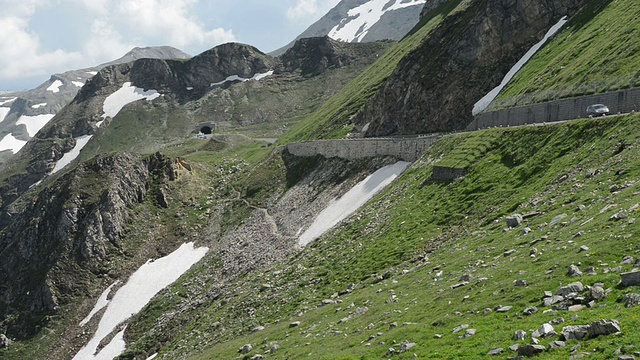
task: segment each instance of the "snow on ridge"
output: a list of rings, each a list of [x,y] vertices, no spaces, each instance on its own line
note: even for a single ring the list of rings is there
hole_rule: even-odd
[[[11,133],[10,133],[3,137],[0,141],[0,151],[9,150],[11,150],[13,154],[17,153],[27,142],[27,141],[20,140],[15,138]]]
[[[82,349],[75,355],[74,360],[100,359],[112,359],[122,353],[126,348],[123,329],[112,339],[110,343],[95,354],[101,341],[128,319],[139,312],[160,291],[174,282],[195,264],[203,258],[209,249],[205,247],[196,248],[193,242],[184,244],[167,256],[155,260],[150,260],[133,273],[125,284],[119,289],[108,303],[106,309],[102,315],[94,335]]]
[[[54,93],[58,93],[60,90],[60,88],[63,84],[63,82],[59,80],[55,80],[46,90]]]
[[[18,98],[16,97],[12,97],[14,98],[5,99],[7,98],[2,99],[2,101],[0,101],[0,106],[14,101]]]
[[[97,312],[104,308],[109,303],[108,296],[112,288],[120,282],[116,281],[105,290],[103,292],[100,296],[91,312],[78,324],[81,326],[85,326]]]
[[[20,117],[16,123],[16,125],[24,124],[30,137],[34,137],[37,133],[41,129],[56,115],[52,114],[42,114],[40,115],[30,116],[24,115]]]
[[[86,73],[91,75],[94,76],[98,74],[98,72],[96,71],[87,71]]]
[[[32,105],[31,108],[36,109],[47,105],[46,101],[45,103],[41,103]]]
[[[299,242],[300,246],[305,246],[312,241],[319,237],[334,226],[357,210],[380,191],[406,170],[411,163],[401,161],[394,164],[383,167],[379,169],[357,184],[341,197],[339,199],[331,201],[327,207],[318,214],[314,221],[299,237]]]
[[[210,87],[218,86],[223,84],[227,82],[238,81],[244,82],[252,80],[254,80],[258,81],[269,76],[273,75],[274,72],[275,71],[271,70],[265,73],[258,73],[254,74],[254,76],[250,78],[244,78],[237,75],[232,75],[227,77],[226,79],[219,82],[213,83],[210,84]]]
[[[83,87],[84,85],[84,83],[79,81],[72,81],[72,84],[76,86],[77,87]]]
[[[69,164],[79,156],[80,152],[89,141],[93,135],[84,135],[79,137],[75,138],[76,144],[73,149],[63,155],[63,157],[57,161],[51,174],[55,173],[62,169]]]
[[[550,38],[567,22],[567,16],[563,16],[556,24],[550,28],[541,41],[532,46],[529,50],[509,71],[498,86],[493,89],[473,105],[472,114],[474,116],[486,109],[497,96],[500,92],[511,80],[516,74],[529,60],[546,42]]]
[[[394,5],[388,6],[389,0],[371,0],[357,7],[353,8],[348,11],[348,17],[343,20],[329,32],[329,37],[335,40],[347,42],[361,42],[368,32],[370,28],[378,22],[386,12],[397,10],[408,7],[418,5],[425,4],[427,0],[392,0]]]
[[[143,99],[150,101],[162,95],[155,90],[143,91],[145,90],[132,85],[131,82],[125,82],[120,89],[108,96],[105,100],[103,106],[103,113],[102,118],[110,117],[114,118],[124,106],[135,101]],[[102,123],[100,121],[100,125],[96,125],[99,127]]]
[[[6,107],[0,107],[0,122],[4,121],[5,117],[7,116],[11,109],[12,108]]]

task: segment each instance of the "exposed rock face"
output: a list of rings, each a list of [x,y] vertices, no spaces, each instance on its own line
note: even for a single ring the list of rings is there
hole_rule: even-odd
[[[356,60],[360,57],[369,55],[375,48],[359,44],[348,44],[340,42],[325,36],[323,37],[299,39],[293,47],[280,57],[282,64],[282,68],[279,72],[293,72],[299,70],[303,76],[314,76],[324,72],[327,68],[337,68],[345,66]]]
[[[448,17],[421,46],[403,59],[387,82],[356,117],[355,122],[360,125],[371,123],[365,136],[380,136],[394,134],[413,134],[446,131],[464,128],[472,119],[471,113],[473,104],[499,83],[511,67],[534,44],[542,38],[548,29],[565,15],[574,16],[586,0],[545,0],[541,1],[525,0],[495,0],[481,1],[471,1],[465,9]]]
[[[83,164],[55,182],[32,198],[14,206],[11,221],[0,237],[0,276],[3,280],[0,284],[0,325],[14,335],[23,336],[33,332],[34,318],[55,312],[58,306],[75,296],[85,295],[92,276],[103,274],[109,268],[104,266],[112,259],[113,255],[122,251],[120,241],[126,234],[130,207],[142,201],[146,196],[153,177],[170,180],[175,177],[174,170],[181,165],[158,154],[145,159],[129,154],[117,154],[100,156]]]

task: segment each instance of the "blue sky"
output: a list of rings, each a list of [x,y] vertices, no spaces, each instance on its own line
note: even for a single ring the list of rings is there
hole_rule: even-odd
[[[288,43],[339,2],[339,0],[0,0],[0,90],[21,90],[33,88],[47,80],[51,74],[93,66],[119,58],[134,47],[169,45],[193,55],[225,42],[234,41],[253,45],[265,52],[270,52]]]

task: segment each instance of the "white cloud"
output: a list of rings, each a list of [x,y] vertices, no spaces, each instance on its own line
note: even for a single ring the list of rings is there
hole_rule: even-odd
[[[287,9],[287,18],[292,21],[308,21],[309,18],[316,19],[325,14],[329,10],[340,2],[340,0],[297,0],[296,5]]]

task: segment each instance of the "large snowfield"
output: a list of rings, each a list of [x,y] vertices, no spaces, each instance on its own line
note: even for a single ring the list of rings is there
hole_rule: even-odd
[[[112,299],[105,302],[107,292],[103,294],[90,314],[94,314],[106,306],[106,310],[100,319],[96,332],[86,345],[75,355],[74,360],[104,359],[110,360],[121,354],[126,348],[124,333],[126,327],[117,328],[124,322],[132,316],[136,314],[160,291],[174,282],[190,268],[204,257],[208,250],[207,247],[196,248],[193,243],[185,243],[172,253],[160,259],[150,260],[133,273],[125,285],[118,289]],[[103,348],[96,353],[98,347],[101,341],[115,330],[119,330],[115,337]],[[88,322],[91,317],[87,317],[81,324],[81,327]]]
[[[150,101],[162,95],[155,90],[143,91],[145,90],[134,86],[129,82],[125,82],[121,88],[106,98],[103,105],[103,113],[102,118],[111,117],[115,117],[122,108],[128,104],[143,99]]]
[[[60,87],[63,85],[62,81],[58,80],[55,80],[46,90],[54,93],[58,93],[60,91]]]
[[[43,115],[28,116],[24,115],[20,117],[16,123],[18,125],[24,124],[30,137],[34,137],[38,131],[44,127],[54,116],[54,114],[41,114]]]
[[[567,17],[565,16],[548,31],[540,42],[536,43],[509,71],[498,86],[493,89],[477,102],[474,105],[472,112],[474,116],[483,111],[490,105],[500,92],[511,80],[516,74],[545,43],[550,38],[567,22]]]
[[[333,39],[348,42],[361,42],[373,25],[379,21],[386,12],[392,11],[412,6],[425,4],[426,0],[372,0],[363,4],[348,11],[348,18],[342,20],[340,24],[335,27],[329,32],[329,36]],[[394,5],[389,6],[390,1]]]
[[[0,107],[0,122],[2,122],[11,110],[10,107]]]
[[[0,151],[11,150],[14,154],[18,152],[27,142],[27,141],[20,140],[15,138],[12,134],[8,134],[1,140],[0,141]]]
[[[388,185],[408,168],[411,163],[402,161],[392,164],[379,169],[357,184],[341,197],[331,202],[316,218],[309,228],[300,235],[299,240],[300,246],[304,246],[319,237],[334,226],[357,210],[380,191]]]

